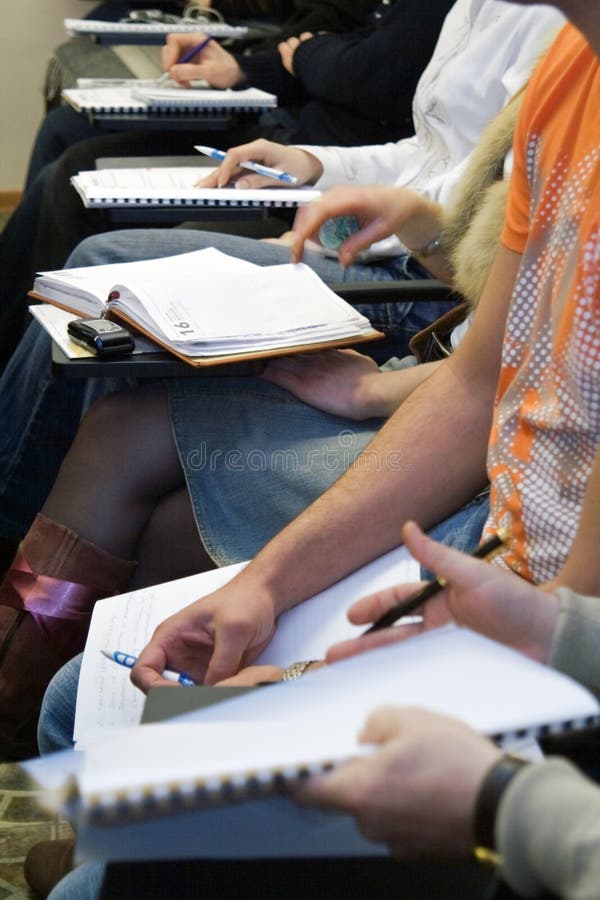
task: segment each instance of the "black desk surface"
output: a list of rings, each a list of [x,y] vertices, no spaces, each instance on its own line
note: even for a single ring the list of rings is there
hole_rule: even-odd
[[[198,368],[181,361],[168,352],[144,353],[121,357],[104,359],[93,357],[78,359],[69,359],[53,341],[52,346],[52,367],[55,374],[65,378],[90,378],[94,377],[109,378],[153,378],[160,379],[172,377],[216,377],[254,375],[258,370],[258,363],[250,361]]]

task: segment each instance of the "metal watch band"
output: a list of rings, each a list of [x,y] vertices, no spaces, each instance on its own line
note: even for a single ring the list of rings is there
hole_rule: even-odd
[[[293,663],[284,670],[281,680],[286,681],[295,680],[301,677],[309,666],[318,661],[316,660],[307,660],[305,661],[298,661]]]

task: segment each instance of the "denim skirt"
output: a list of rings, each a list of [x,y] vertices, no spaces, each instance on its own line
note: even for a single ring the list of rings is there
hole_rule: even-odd
[[[330,415],[301,402],[288,392],[258,377],[198,377],[165,380],[168,392],[173,435],[184,472],[200,535],[206,549],[217,565],[221,566],[251,558],[278,532],[335,482],[353,462],[382,425],[383,418],[357,422]],[[367,453],[364,465],[370,464]]]

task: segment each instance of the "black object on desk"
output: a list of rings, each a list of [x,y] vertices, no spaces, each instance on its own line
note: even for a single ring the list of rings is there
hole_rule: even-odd
[[[122,358],[101,360],[96,358],[68,359],[53,341],[52,348],[52,365],[54,373],[66,378],[108,377],[123,378],[131,377],[150,378],[256,375],[260,368],[258,361],[241,362],[198,368],[185,363],[166,351],[137,354]],[[328,286],[339,296],[352,305],[407,302],[446,301],[455,305],[461,298],[449,286],[435,279],[399,282],[333,283]],[[368,352],[379,360],[393,354],[396,340],[392,337],[369,344],[357,345],[360,352]]]
[[[114,358],[106,358],[92,357],[69,359],[53,340],[52,345],[52,367],[54,374],[70,379],[100,377],[125,379],[129,377],[158,379],[173,377],[232,376],[252,375],[258,373],[255,362],[241,362],[203,368],[197,368],[179,359],[167,351],[149,352]]]

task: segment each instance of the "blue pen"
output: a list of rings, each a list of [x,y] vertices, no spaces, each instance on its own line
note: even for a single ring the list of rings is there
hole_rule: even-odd
[[[203,50],[213,39],[211,36],[209,36],[186,52],[182,56],[177,62],[177,64],[182,64],[190,62],[194,57],[197,54]],[[156,81],[157,85],[160,85],[166,82],[170,77],[168,70]]]
[[[130,669],[137,663],[137,657],[131,654],[118,650],[112,652],[101,650],[101,652],[106,658]],[[162,677],[169,681],[175,682],[185,686],[193,686],[197,683],[185,673],[179,673],[169,670],[162,671]]]
[[[280,170],[265,166],[259,163],[250,161],[245,161],[238,164],[241,168],[250,170],[258,174],[291,184],[298,184],[298,178],[286,172]],[[226,152],[206,146],[195,145],[195,149],[203,154],[221,162],[226,158]]]

